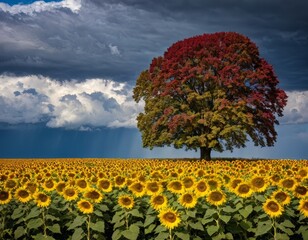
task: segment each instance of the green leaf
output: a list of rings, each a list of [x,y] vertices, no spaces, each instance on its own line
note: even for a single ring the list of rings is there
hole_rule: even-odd
[[[101,211],[97,210],[96,209],[93,213],[97,216],[99,217],[103,217],[103,213]]]
[[[56,233],[61,233],[60,226],[59,224],[55,224],[51,226],[47,226],[47,227],[51,232]]]
[[[49,236],[45,236],[41,233],[38,234],[31,237],[35,240],[43,240],[41,239],[46,240],[55,240],[53,237]]]
[[[169,235],[169,233],[167,232],[160,232],[156,238],[154,239],[157,240],[164,240],[168,239]]]
[[[287,219],[283,222],[279,224],[283,226],[285,227],[292,228],[296,227],[295,226],[290,220]]]
[[[14,238],[17,239],[22,236],[25,235],[26,231],[24,227],[23,226],[19,226],[14,232]]]
[[[72,236],[72,239],[70,240],[81,240],[85,235],[85,234],[82,228],[76,228]]]
[[[114,229],[116,229],[124,225],[125,225],[125,220],[121,220],[121,221],[115,223],[114,225]]]
[[[135,225],[131,225],[128,230],[124,230],[122,233],[122,235],[126,238],[130,240],[136,240],[138,238],[139,232],[139,227]]]
[[[120,239],[121,235],[121,231],[118,229],[117,229],[113,232],[112,236],[112,240],[116,240]]]
[[[189,226],[194,229],[204,231],[204,228],[202,224],[200,224],[202,223],[198,221],[198,222],[193,223],[195,222],[189,222]]]
[[[228,223],[230,221],[231,217],[232,216],[224,215],[220,215],[219,217],[223,222]]]
[[[155,224],[153,224],[149,225],[146,229],[145,227],[145,234],[147,234],[152,233],[154,229],[156,226]]]
[[[60,219],[59,218],[49,214],[47,214],[46,217],[46,219],[48,219],[52,221],[60,221]]]
[[[164,226],[160,225],[158,225],[155,230],[155,233],[165,232],[166,230],[166,228]]]
[[[239,212],[244,218],[246,218],[252,213],[253,209],[254,208],[250,205],[246,206],[244,209],[240,209]]]
[[[25,221],[29,220],[29,219],[38,217],[40,215],[40,211],[37,207],[33,207],[28,215],[26,216]]]
[[[193,211],[189,210],[188,209],[187,214],[188,216],[194,218],[195,218],[196,214],[196,210]]]
[[[219,228],[220,227],[216,225],[212,225],[212,226],[207,227],[207,231],[210,236],[211,236],[215,233],[218,232]]]
[[[259,236],[269,232],[272,228],[272,226],[271,221],[267,221],[265,222],[259,222],[255,233],[255,236]]]
[[[28,222],[27,227],[29,229],[36,229],[43,225],[43,220],[39,218],[37,219],[32,219]]]
[[[86,217],[81,216],[77,216],[74,220],[72,224],[69,226],[68,230],[70,230],[75,229],[75,228],[80,226],[86,221]]]
[[[144,227],[146,227],[153,223],[157,218],[156,216],[147,215],[144,223]]]
[[[123,212],[116,212],[113,216],[113,217],[111,222],[114,223],[121,221],[124,217],[125,216],[121,213]]]
[[[104,232],[105,228],[105,224],[104,221],[99,221],[95,223],[90,223],[90,228],[95,231],[100,232]]]
[[[242,221],[241,220],[240,225],[243,229],[248,230],[250,227],[251,229],[251,223],[250,222]]]
[[[289,228],[287,228],[280,224],[277,224],[276,226],[285,233],[287,233],[289,235],[293,235],[294,234],[292,230]]]
[[[175,232],[175,235],[179,238],[183,240],[189,240],[190,239],[190,235],[187,233],[179,232]]]
[[[207,225],[206,224],[214,221],[214,218],[210,217],[211,218],[201,219],[201,222],[203,225]]]
[[[143,214],[140,213],[138,209],[134,209],[129,212],[132,216],[138,217],[142,217],[143,219]]]
[[[12,213],[11,218],[14,220],[20,218],[22,215],[23,217],[24,212],[23,209],[19,208],[17,208],[13,211],[13,215]]]
[[[108,206],[104,204],[100,204],[99,206],[98,204],[98,210],[99,208],[102,212],[106,212],[110,210],[109,209]]]
[[[217,213],[217,211],[213,209],[209,208],[209,210],[208,208],[204,216],[205,217],[207,218],[213,216],[213,214]]]
[[[253,196],[256,197],[254,198],[261,202],[265,202],[266,199],[265,198],[263,195],[257,195]]]
[[[276,235],[276,239],[283,240],[289,240],[290,239],[288,235],[286,234],[281,233],[277,233]]]
[[[225,207],[221,209],[226,213],[232,213],[236,211],[236,209],[234,209],[229,206],[225,206]]]

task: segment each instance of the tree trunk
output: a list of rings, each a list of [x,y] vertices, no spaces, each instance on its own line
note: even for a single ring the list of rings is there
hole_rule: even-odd
[[[204,159],[207,160],[211,160],[211,150],[213,149],[205,147],[200,147],[200,160]]]

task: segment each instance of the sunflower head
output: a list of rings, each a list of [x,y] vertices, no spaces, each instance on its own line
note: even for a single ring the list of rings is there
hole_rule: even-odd
[[[15,189],[17,186],[17,181],[13,179],[8,179],[4,184],[4,188],[9,189]]]
[[[55,188],[58,193],[61,194],[62,194],[65,187],[66,187],[66,183],[63,181],[57,183]]]
[[[234,191],[237,195],[243,198],[247,198],[251,196],[253,193],[253,191],[250,185],[250,184],[243,182],[238,184]]]
[[[84,197],[95,203],[100,203],[102,201],[103,197],[103,196],[100,192],[95,189],[91,189],[87,190],[84,194]]]
[[[99,180],[98,180],[97,184],[96,184],[98,188],[99,189],[103,191],[104,192],[111,192],[112,190],[112,185],[111,181],[107,180],[109,179],[103,178]]]
[[[299,203],[298,211],[299,210],[307,219],[308,217],[308,198],[302,198]]]
[[[12,198],[10,191],[6,190],[0,190],[0,205],[8,204]]]
[[[159,219],[162,225],[168,229],[172,229],[178,227],[181,221],[179,214],[174,210],[169,208],[167,208],[162,210],[161,210],[158,216],[159,216]]]
[[[282,179],[280,182],[281,187],[286,189],[293,190],[295,186],[295,182],[296,183],[294,179],[292,178],[284,178],[286,179]]]
[[[133,183],[129,186],[129,190],[137,197],[141,197],[146,194],[146,189],[145,185],[141,182],[138,181]]]
[[[74,187],[66,187],[65,189],[64,187],[62,194],[65,199],[65,200],[70,201],[76,200],[78,197],[78,190]]]
[[[31,194],[33,194],[37,192],[38,190],[38,185],[35,183],[31,182],[27,182],[25,185],[25,188],[29,191],[30,191]]]
[[[85,214],[89,214],[93,212],[94,209],[93,206],[89,201],[83,199],[77,202],[77,206],[79,210],[80,211]]]
[[[195,206],[197,203],[197,199],[196,195],[191,192],[186,192],[182,194],[179,198],[179,202],[183,207],[187,208],[191,208],[195,207]]]
[[[77,187],[79,191],[83,192],[87,190],[88,190],[89,186],[88,182],[83,178],[79,179],[76,181],[76,187]]]
[[[115,185],[116,187],[121,188],[125,186],[126,178],[121,176],[116,176],[114,180]]]
[[[267,182],[265,178],[266,177],[260,176],[255,176],[257,177],[253,177],[251,181],[251,185],[254,191],[259,192],[264,192],[266,189],[268,185],[266,182]]]
[[[134,200],[132,196],[128,195],[121,195],[123,196],[119,196],[118,200],[118,204],[123,208],[128,209],[132,209],[134,205]]]
[[[303,198],[307,196],[308,194],[308,192],[307,187],[306,187],[302,185],[296,184],[295,188],[294,186],[294,191],[293,191],[295,196],[299,198]]]
[[[276,191],[272,194],[272,198],[279,202],[282,206],[287,205],[290,203],[291,199],[288,193],[282,190],[278,190]]]
[[[187,189],[192,189],[194,185],[195,181],[193,177],[187,177],[189,176],[186,177],[185,176],[182,180],[184,187],[187,191]]]
[[[226,196],[224,192],[220,190],[214,190],[212,191],[207,195],[206,200],[211,204],[217,206],[219,206],[225,203],[227,199],[226,200]]]
[[[265,203],[263,205],[263,210],[272,218],[278,217],[282,214],[284,210],[283,206],[278,203],[275,199],[267,199]]]
[[[163,189],[160,183],[156,181],[150,181],[146,183],[146,191],[148,195],[152,195],[161,193],[163,190]]]
[[[182,182],[178,180],[174,180],[170,182],[169,182],[167,186],[167,188],[170,192],[179,194],[184,192],[184,187]]]
[[[22,188],[18,188],[15,193],[15,198],[19,201],[23,203],[29,202],[32,198],[30,191],[26,190],[28,189]]]
[[[42,192],[38,192],[36,193],[34,198],[36,203],[38,207],[48,207],[50,205],[51,201],[51,200],[50,196],[49,196]]]
[[[209,187],[206,181],[204,180],[200,180],[195,184],[194,191],[197,196],[197,197],[201,197],[207,195],[208,191],[209,191]]]
[[[156,210],[159,210],[167,207],[168,201],[166,196],[161,194],[157,195],[153,195],[150,200],[150,203],[152,207]]]
[[[56,186],[56,185],[52,179],[47,179],[49,180],[44,181],[43,186],[41,187],[43,187],[45,191],[49,192],[54,190]]]

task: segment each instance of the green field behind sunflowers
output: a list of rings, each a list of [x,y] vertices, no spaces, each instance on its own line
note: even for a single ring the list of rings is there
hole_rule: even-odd
[[[233,159],[212,161],[161,159],[53,159],[1,159],[0,164],[0,239],[111,239],[115,240],[120,239],[201,239],[308,239],[308,160],[239,160]]]

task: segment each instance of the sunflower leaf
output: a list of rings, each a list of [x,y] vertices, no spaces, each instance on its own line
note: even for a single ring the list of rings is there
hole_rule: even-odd
[[[22,236],[25,235],[26,231],[24,228],[25,227],[19,226],[14,232],[14,238],[17,239]]]
[[[256,229],[255,236],[259,236],[269,232],[272,228],[272,226],[271,221],[268,221],[264,222],[259,222],[257,227]]]
[[[144,231],[146,235],[147,234],[152,233],[154,229],[156,226],[155,224],[153,224],[149,225],[147,228],[146,227]]]
[[[165,240],[169,237],[169,233],[167,232],[160,232],[156,238],[154,239],[157,240]]]
[[[283,226],[285,227],[292,228],[296,227],[294,225],[290,220],[287,219],[283,222],[279,224]]]
[[[75,229],[75,228],[80,226],[86,221],[86,217],[81,216],[77,216],[69,227],[68,230],[70,230]]]
[[[51,232],[56,233],[61,233],[60,226],[59,224],[55,224],[51,226],[47,226],[47,227]]]
[[[139,232],[139,227],[135,225],[131,225],[128,230],[124,230],[122,233],[122,235],[126,238],[130,240],[136,240],[138,238]]]
[[[22,215],[23,217],[24,211],[24,210],[20,208],[16,208],[13,212],[12,216],[10,217],[14,220],[20,218]]]
[[[175,235],[179,238],[183,240],[189,240],[190,239],[190,235],[187,233],[179,232],[175,232]]]
[[[95,223],[91,223],[90,226],[91,229],[98,232],[104,232],[105,230],[105,225],[104,221],[99,221]]]
[[[224,215],[220,215],[219,217],[223,222],[228,223],[230,221],[231,217],[232,216]]]
[[[219,228],[220,227],[216,225],[212,225],[212,226],[207,227],[207,229],[206,229],[208,233],[210,236],[214,235],[214,233],[218,232]]]
[[[143,218],[143,214],[140,213],[138,209],[134,209],[129,212],[132,216],[139,217]]]
[[[38,207],[36,207],[36,206],[32,208],[30,212],[26,217],[24,220],[25,221],[29,220],[29,219],[38,217],[40,215],[40,211]]]
[[[150,224],[154,222],[157,217],[155,216],[147,215],[144,223],[144,227],[146,227],[150,225]]]
[[[84,236],[85,234],[82,228],[76,228],[73,234],[71,239],[74,240],[81,240]]]
[[[188,223],[191,228],[198,230],[204,231],[204,228],[200,221],[194,223],[194,222],[189,221]]]
[[[43,225],[43,220],[39,218],[37,219],[32,219],[28,222],[27,227],[29,229],[36,229]]]

